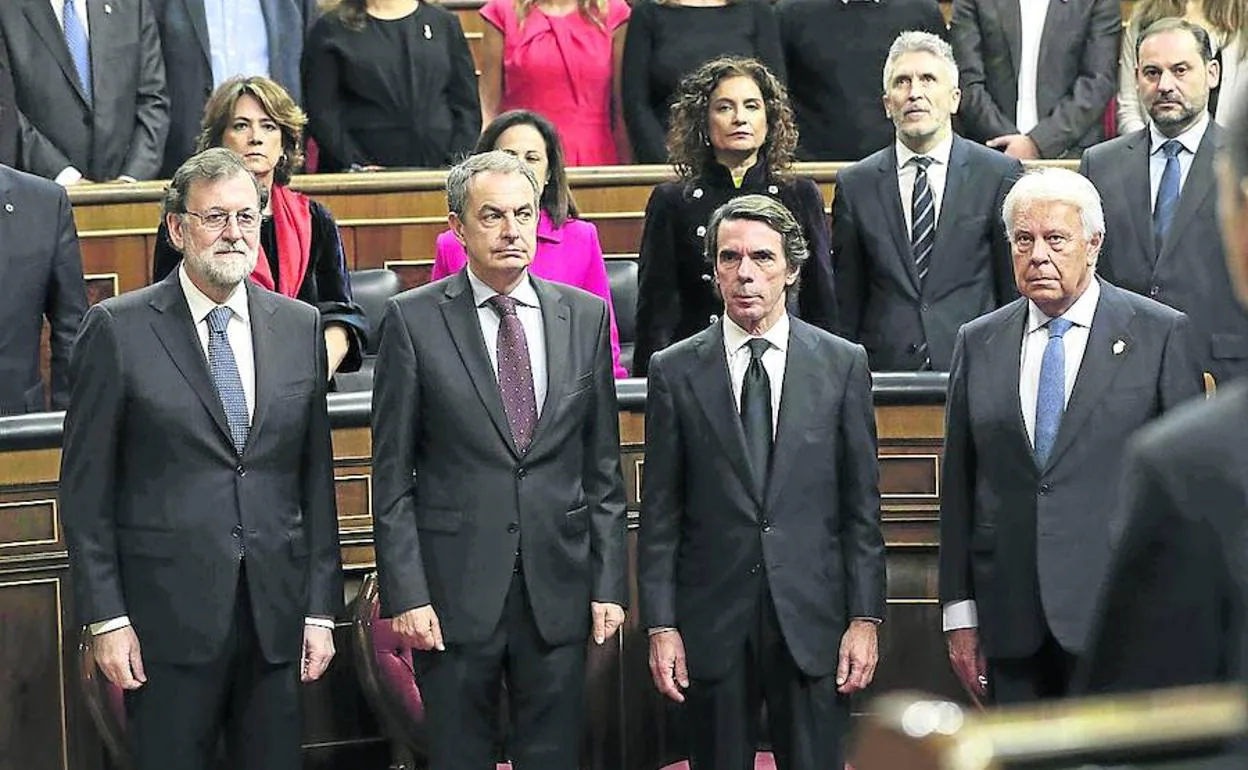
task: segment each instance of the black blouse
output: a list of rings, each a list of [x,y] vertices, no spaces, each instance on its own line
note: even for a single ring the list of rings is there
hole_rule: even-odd
[[[324,14],[314,25],[304,51],[303,86],[309,119],[309,130],[322,151],[321,171],[347,170],[353,165],[378,165],[394,168],[444,168],[472,150],[481,129],[475,68],[464,33],[454,13],[423,1],[411,15],[391,21],[367,17],[363,30],[348,29],[335,11]]]
[[[717,164],[693,184],[678,181],[657,185],[648,201],[639,258],[639,279],[633,376],[646,376],[650,355],[717,322],[724,306],[715,289],[712,264],[704,255],[706,227],[715,209],[732,198],[751,193],[767,195],[784,203],[802,226],[809,248],[809,257],[801,272],[797,303],[789,302],[789,309],[805,321],[830,331],[835,328],[836,313],[828,220],[821,191],[811,179],[800,177],[778,179],[769,175],[760,163],[747,171],[740,188],[734,187],[729,170]]]
[[[633,7],[627,32],[622,69],[623,102],[627,107],[624,115],[636,161],[640,163],[665,163],[667,159],[665,144],[670,107],[676,96],[680,80],[706,61],[723,54],[758,58],[778,79],[785,80],[785,70],[778,28],[769,0],[744,0],[724,6],[709,7],[662,5],[652,0],[642,0]]]
[[[296,298],[319,309],[323,327],[331,323],[343,324],[347,328],[350,347],[337,372],[353,372],[360,368],[364,343],[369,333],[369,325],[361,308],[354,303],[344,254],[336,223],[326,208],[316,201],[310,201],[312,224],[309,266]],[[182,256],[169,240],[166,225],[162,222],[159,228],[153,256],[153,281],[162,280],[178,266]],[[275,281],[280,281],[278,246],[273,218],[265,217],[261,231],[261,242]]]

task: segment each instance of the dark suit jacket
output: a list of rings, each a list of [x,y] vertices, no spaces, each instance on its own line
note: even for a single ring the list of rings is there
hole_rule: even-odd
[[[79,244],[68,198],[59,185],[0,165],[0,416],[45,410],[46,392],[40,369],[40,339],[45,316],[51,326],[51,402],[53,409],[64,409],[69,401],[69,367],[70,349],[87,306]]]
[[[1216,682],[1242,681],[1248,661],[1248,627],[1245,616],[1248,588],[1248,516],[1244,516],[1248,498],[1248,446],[1243,437],[1248,424],[1248,383],[1237,383],[1207,402],[1195,402],[1144,429],[1132,442],[1127,460],[1121,516],[1128,522],[1102,595],[1097,620],[1077,682],[1085,692],[1117,692]]]
[[[1090,150],[1083,158],[1080,171],[1096,185],[1103,197],[1107,232],[1099,269],[1103,276],[1117,285],[1152,298],[1185,312],[1192,321],[1197,347],[1194,352],[1199,363],[1221,383],[1248,372],[1248,316],[1236,299],[1226,265],[1218,221],[1218,194],[1213,162],[1226,134],[1212,119],[1187,177],[1171,227],[1158,253],[1152,227],[1149,168],[1149,138],[1147,129],[1120,137]]]
[[[645,376],[651,354],[702,330],[719,319],[724,305],[715,288],[713,262],[705,256],[707,226],[714,211],[729,200],[745,194],[765,194],[783,203],[802,227],[810,255],[803,268],[796,297],[790,294],[789,310],[814,325],[832,331],[837,317],[829,231],[824,199],[817,185],[808,178],[777,179],[769,176],[762,162],[746,172],[740,187],[735,186],[726,167],[713,163],[704,176],[690,184],[680,181],[657,184],[648,201],[639,256],[638,292],[633,376]]]
[[[149,0],[87,0],[91,64],[94,98],[88,105],[52,7],[46,0],[9,0],[0,4],[0,31],[7,42],[16,88],[17,105],[21,113],[21,168],[51,179],[71,165],[92,181],[108,181],[124,175],[143,180],[157,177],[169,123],[164,67],[155,17]]]
[[[1118,0],[1064,0],[1049,3],[1040,45],[1036,99],[1039,122],[1028,134],[1036,144],[1043,159],[1072,155],[1104,139],[1102,116],[1117,87],[1118,62],[1121,15]],[[962,101],[959,113],[965,136],[981,143],[1001,135],[1020,133],[1015,123],[1022,40],[1019,0],[954,0],[950,38],[959,67]]]
[[[873,371],[916,370],[924,367],[923,343],[933,370],[948,370],[956,334],[960,325],[1017,297],[1009,244],[1000,215],[1005,195],[1023,171],[1020,162],[956,136],[953,143],[927,281],[920,285],[902,208],[895,144],[838,173],[833,213],[833,261],[836,277],[840,335],[865,345]]]
[[[205,104],[213,89],[209,34],[203,0],[150,0],[159,28],[170,105],[169,134],[164,149],[160,177],[169,178],[180,164],[194,154]],[[316,0],[260,0],[265,20],[271,71],[264,73],[283,86],[297,103],[302,103],[300,65],[305,37],[319,14]]]
[[[1040,647],[1045,623],[1065,649],[1078,654],[1086,642],[1096,595],[1108,565],[1116,524],[1109,515],[1119,500],[1121,459],[1129,435],[1152,419],[1202,391],[1201,373],[1190,352],[1187,318],[1176,311],[1101,281],[1101,294],[1078,375],[1049,460],[1044,467],[1037,467],[1020,406],[1019,384],[1022,337],[1026,326],[1028,302],[1025,297],[965,325],[958,334],[948,394],[941,504],[940,590],[942,604],[971,598],[978,603],[980,640],[988,657],[1025,657]]]
[[[590,632],[590,601],[627,603],[625,505],[618,450],[618,415],[613,378],[606,303],[585,291],[529,276],[541,303],[547,354],[548,389],[530,448],[522,455],[514,444],[483,337],[466,270],[399,295],[388,302],[373,391],[373,492],[374,530],[383,616],[432,603],[448,644],[484,641],[498,624],[520,550],[526,587],[539,632],[550,646],[584,641]]]
[[[841,638],[851,617],[885,617],[885,551],[879,523],[878,460],[870,377],[863,349],[793,318],[769,482],[761,489],[751,470],[727,368],[721,323],[656,355],[651,361],[646,418],[647,457],[638,558],[643,627],[676,627],[681,632],[692,677],[711,680],[723,674],[744,645],[760,594],[759,580],[767,580],[785,641],[798,667],[809,676],[825,676],[836,669]]]
[[[19,159],[18,152],[18,143],[20,120],[17,108],[12,69],[4,37],[0,33],[0,165],[16,167]]]
[[[241,458],[237,453],[176,273],[163,281],[97,304],[88,312],[72,355],[73,393],[66,421],[61,471],[61,496],[78,617],[83,624],[128,615],[142,644],[144,659],[171,664],[201,664],[218,656],[233,620],[242,552],[256,629],[264,658],[273,663],[299,660],[305,615],[334,616],[342,604],[342,586],[326,392],[326,356],[316,309],[247,283],[256,370],[256,401],[249,439]]]

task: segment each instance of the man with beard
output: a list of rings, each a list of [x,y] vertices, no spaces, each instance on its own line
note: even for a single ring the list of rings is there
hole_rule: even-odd
[[[1212,121],[1207,110],[1210,90],[1219,84],[1220,72],[1205,28],[1185,20],[1168,18],[1151,25],[1139,35],[1137,82],[1140,100],[1150,113],[1150,126],[1093,148],[1084,154],[1080,172],[1092,180],[1105,198],[1106,235],[1100,273],[1111,282],[1184,311],[1193,323],[1196,360],[1221,383],[1248,371],[1248,318],[1235,299],[1219,236],[1214,158],[1223,141],[1223,129]]]
[[[222,733],[232,768],[294,770],[301,767],[298,687],[321,676],[334,652],[332,627],[342,596],[326,387],[326,355],[317,309],[245,282],[257,260],[262,204],[261,188],[237,155],[219,147],[194,156],[174,173],[163,207],[171,240],[185,255],[180,268],[158,284],[99,303],[89,310],[71,356],[72,393],[66,421],[61,473],[61,496],[78,616],[92,628],[94,659],[110,681],[124,689],[131,750],[138,770],[169,767],[208,769]]]

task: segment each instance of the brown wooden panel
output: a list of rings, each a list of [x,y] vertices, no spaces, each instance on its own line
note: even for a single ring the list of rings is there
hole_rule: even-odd
[[[938,490],[938,455],[889,455],[880,457],[880,490],[882,497],[922,497],[935,498]]]
[[[96,237],[84,238],[80,241],[84,274],[95,276],[115,276],[121,292],[128,291],[145,286],[150,282],[150,252],[147,247],[147,238],[141,234],[102,235]]]
[[[57,502],[55,498],[40,497],[35,499],[0,502],[0,554],[11,548],[58,544],[60,539],[57,518]]]
[[[370,531],[372,526],[371,505],[371,477],[368,473],[348,472],[339,472],[335,480],[335,488],[338,518],[340,529],[344,531],[361,530]]]
[[[0,770],[51,770],[68,767],[66,686],[68,682],[64,668],[61,587],[57,578],[36,579],[0,579],[0,679],[0,700],[3,716],[0,721]]]
[[[432,261],[414,260],[398,260],[394,261],[387,261],[384,266],[398,273],[403,289],[408,289],[423,285],[431,280],[433,266]]]
[[[601,218],[591,219],[598,229],[600,243],[604,254],[619,255],[634,255],[639,252],[644,221],[641,217],[633,218]]]

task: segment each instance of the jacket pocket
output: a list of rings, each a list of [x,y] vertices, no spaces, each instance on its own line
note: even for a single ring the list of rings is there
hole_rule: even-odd
[[[588,506],[587,505],[568,511],[565,515],[562,527],[564,534],[571,536],[578,536],[583,534],[588,531]]]

